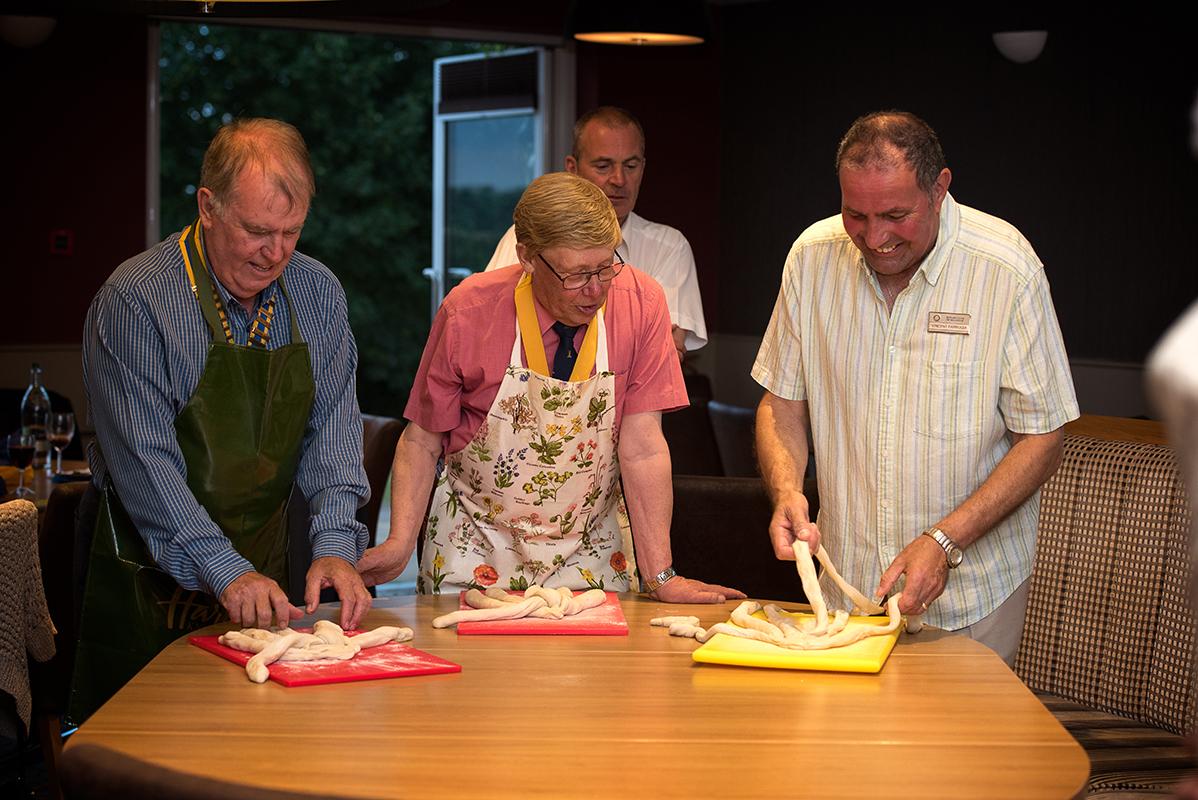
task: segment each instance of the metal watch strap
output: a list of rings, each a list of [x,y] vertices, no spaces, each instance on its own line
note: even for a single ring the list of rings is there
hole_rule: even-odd
[[[948,567],[953,570],[959,565],[963,559],[964,551],[946,534],[938,528],[933,527],[923,531],[923,535],[929,536],[944,550]]]
[[[646,592],[651,593],[657,591],[662,585],[678,575],[672,566],[668,566],[657,574],[645,580]]]

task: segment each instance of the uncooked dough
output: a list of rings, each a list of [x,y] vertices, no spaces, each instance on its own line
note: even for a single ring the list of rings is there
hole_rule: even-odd
[[[764,641],[787,649],[806,650],[827,649],[846,646],[866,638],[893,632],[904,620],[897,607],[902,594],[892,595],[887,602],[888,622],[884,625],[860,625],[848,628],[849,612],[837,609],[830,619],[819,583],[808,543],[797,539],[794,548],[796,555],[796,567],[809,602],[815,614],[815,621],[798,621],[772,604],[764,606],[752,601],[744,601],[733,610],[729,622],[718,623],[705,630],[699,626],[698,617],[661,617],[650,620],[651,625],[668,627],[670,635],[691,637],[703,643],[716,633]],[[839,575],[822,546],[816,555],[826,572],[855,605],[855,610],[869,614],[881,612],[882,607],[866,598]],[[906,622],[907,632],[916,633],[923,627],[920,615],[910,615]],[[755,616],[758,611],[764,612],[766,620]]]
[[[600,589],[591,589],[577,595],[568,588],[549,588],[534,584],[527,588],[522,596],[510,594],[496,587],[490,587],[485,593],[473,588],[467,591],[463,599],[471,608],[457,611],[435,618],[432,623],[434,628],[446,628],[462,622],[516,619],[527,617],[554,619],[561,619],[601,605],[606,601],[606,592]]]
[[[246,665],[247,676],[254,682],[261,683],[269,678],[268,666],[275,662],[337,661],[353,658],[360,651],[392,641],[403,642],[413,638],[412,629],[392,626],[384,626],[349,638],[340,627],[333,622],[322,620],[316,623],[311,634],[284,629],[276,632],[260,629],[246,629],[228,632],[219,638],[220,643],[231,648],[255,654]]]

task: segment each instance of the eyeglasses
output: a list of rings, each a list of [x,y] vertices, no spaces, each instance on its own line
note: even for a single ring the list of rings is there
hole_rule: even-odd
[[[614,255],[614,263],[593,271],[574,273],[563,276],[539,253],[537,255],[554,276],[559,279],[566,290],[578,290],[588,285],[593,277],[597,278],[599,282],[610,282],[619,274],[625,265],[619,254],[615,250]]]

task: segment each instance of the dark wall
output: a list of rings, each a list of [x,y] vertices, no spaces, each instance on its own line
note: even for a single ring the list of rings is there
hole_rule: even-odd
[[[655,222],[673,225],[685,234],[694,252],[709,332],[718,313],[722,267],[720,259],[720,105],[719,38],[700,46],[647,47],[577,44],[577,109],[580,114],[604,103],[625,107],[640,119],[646,133],[646,171],[635,212]]]
[[[743,279],[721,281],[719,331],[759,336],[769,319],[786,253],[796,236],[810,223],[839,211],[839,190],[832,164],[837,140],[856,116],[878,108],[903,108],[921,115],[937,130],[954,176],[951,191],[958,201],[1007,219],[1027,235],[1045,264],[1069,352],[1074,357],[1140,362],[1164,329],[1198,293],[1198,257],[1187,241],[1198,219],[1198,167],[1188,151],[1189,108],[1195,97],[1198,52],[1181,26],[1155,25],[1150,31],[1075,22],[1051,28],[1042,58],[1028,65],[1014,65],[995,51],[988,28],[946,25],[930,19],[822,20],[796,14],[788,2],[726,6],[722,18],[721,263],[736,264]]]
[[[25,50],[0,43],[0,103],[6,120],[0,127],[3,197],[0,213],[0,262],[7,298],[0,319],[0,343],[78,343],[87,306],[105,277],[123,260],[144,248],[146,195],[146,26],[143,19],[97,18],[62,19],[47,42]],[[51,231],[68,230],[74,235],[71,255],[53,255],[50,250]]]

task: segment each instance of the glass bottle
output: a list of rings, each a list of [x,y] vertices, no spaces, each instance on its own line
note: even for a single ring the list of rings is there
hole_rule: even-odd
[[[46,436],[46,428],[51,408],[49,396],[41,381],[42,368],[35,361],[30,368],[30,383],[23,397],[21,405],[21,432],[35,437],[35,448],[33,464],[34,469],[45,468],[48,463],[48,444]]]

